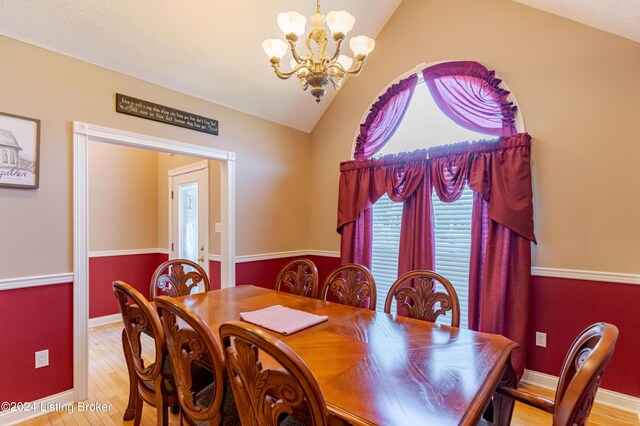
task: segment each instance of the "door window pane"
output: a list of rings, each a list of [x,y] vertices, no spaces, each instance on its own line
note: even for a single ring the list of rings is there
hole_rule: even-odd
[[[179,236],[180,240],[178,257],[197,262],[198,252],[198,181],[179,184]]]

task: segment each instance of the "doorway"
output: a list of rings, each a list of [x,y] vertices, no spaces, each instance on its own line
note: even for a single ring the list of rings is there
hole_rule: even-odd
[[[152,137],[79,122],[73,122],[73,240],[74,278],[73,289],[74,305],[73,310],[74,322],[74,401],[81,401],[87,398],[88,392],[88,236],[88,142],[108,143],[139,148],[144,148],[162,152],[180,154],[197,157],[207,160],[220,160],[220,197],[221,241],[221,284],[222,288],[235,286],[235,153],[227,151],[165,139]]]
[[[201,266],[209,277],[209,191],[208,187],[209,177],[208,161],[203,161],[191,165],[169,170],[169,207],[168,211],[169,221],[169,258],[174,259],[178,258],[191,260]],[[203,287],[198,290],[203,291]]]

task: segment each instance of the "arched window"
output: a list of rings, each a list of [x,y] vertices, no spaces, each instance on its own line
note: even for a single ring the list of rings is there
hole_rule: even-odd
[[[516,131],[517,109],[493,72],[476,62],[446,62],[422,69],[423,85],[415,74],[391,86],[373,105],[360,127],[354,150],[354,161],[341,163],[337,229],[341,236],[341,262],[360,263],[373,269],[376,282],[393,281],[399,274],[418,269],[438,270],[463,287],[468,274],[468,316],[463,313],[462,324],[468,317],[468,327],[473,330],[502,334],[525,347],[531,256],[530,242],[534,242],[530,155],[531,136]],[[436,131],[437,125],[429,120],[427,101],[434,103],[447,118],[437,120],[441,125],[452,121],[460,127],[475,132],[461,134],[462,128],[451,127],[442,134]],[[524,368],[524,351],[520,350],[513,355],[514,368],[521,375]],[[403,203],[401,216],[391,208],[384,212],[385,194],[395,203]],[[399,238],[386,245],[376,239],[389,237],[390,224],[399,229]],[[394,152],[415,149],[410,139],[417,141],[418,151],[375,158],[387,151]],[[374,231],[374,221],[382,222],[383,228]],[[398,255],[390,253],[391,246],[399,246]],[[381,255],[376,266],[373,253]],[[464,142],[450,143],[460,139],[473,140]],[[412,107],[422,104],[424,109]]]
[[[458,201],[451,203],[441,202],[436,193],[432,192],[433,219],[435,246],[435,271],[450,280],[454,286],[459,298],[461,310],[461,328],[468,328],[468,297],[469,263],[471,239],[471,222],[473,193],[467,185]],[[496,137],[464,128],[448,117],[440,110],[426,86],[423,79],[419,79],[411,100],[403,117],[396,130],[385,145],[372,157],[380,158],[384,155],[396,154],[464,141],[477,140]],[[388,290],[397,278],[400,236],[403,202],[392,202],[385,193],[373,204],[372,272],[376,280],[378,299],[377,303],[378,311],[382,312]],[[440,317],[443,323],[447,323],[447,319]]]

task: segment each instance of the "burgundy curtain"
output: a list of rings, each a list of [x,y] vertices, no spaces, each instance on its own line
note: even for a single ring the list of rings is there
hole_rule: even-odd
[[[520,376],[524,368],[524,353],[530,274],[530,242],[534,242],[532,195],[530,163],[530,135],[515,133],[516,107],[506,100],[509,92],[500,87],[494,72],[475,62],[449,62],[426,68],[423,72],[425,82],[440,109],[450,118],[464,128],[491,135],[502,136],[498,141],[464,143],[430,149],[426,152],[399,155],[378,160],[364,160],[379,150],[392,136],[405,113],[415,86],[414,76],[391,87],[378,101],[361,127],[355,150],[356,161],[342,163],[338,211],[338,232],[342,234],[341,252],[342,262],[356,262],[371,267],[372,221],[371,205],[385,192],[395,201],[405,200],[401,232],[399,273],[420,268],[433,269],[434,261],[431,197],[432,186],[441,201],[452,202],[459,198],[466,183],[474,192],[469,292],[469,325],[471,329],[504,335],[519,343],[522,349],[513,354],[513,364]]]
[[[522,347],[511,357],[514,367],[520,376],[524,370],[524,358],[528,312],[530,272],[530,242],[535,242],[533,227],[532,187],[530,168],[530,135],[519,134],[494,142],[465,143],[429,149],[432,181],[436,193],[442,201],[449,202],[458,200],[467,182],[474,193],[469,282],[469,329],[501,334],[517,342]]]
[[[474,193],[474,199],[472,217],[472,237],[469,276],[469,328],[473,330],[501,334],[518,343],[520,348],[512,353],[512,362],[519,379],[525,371],[526,335],[529,307],[529,291],[531,260],[531,249],[530,240],[515,232],[509,228],[489,218],[489,203],[485,201],[482,193]]]
[[[341,245],[341,263],[358,263],[371,268],[372,229],[372,216],[371,207],[385,192],[393,202],[404,201],[400,243],[399,268],[400,273],[415,269],[433,269],[433,233],[431,203],[431,191],[429,167],[425,151],[418,151],[411,154],[404,154],[396,156],[386,156],[380,159],[342,162],[339,188],[338,215],[337,231],[342,234]]]
[[[356,140],[356,144],[354,152],[354,159],[359,160],[368,159],[384,146],[393,135],[402,120],[410,102],[418,79],[416,74],[414,74],[394,84],[377,100],[371,108],[369,113],[364,123],[360,125],[360,132]]]
[[[495,78],[495,72],[489,70],[477,62],[463,61],[442,63],[427,68],[422,71],[425,82],[439,108],[450,118],[461,126],[470,130],[490,135],[507,136],[516,133],[514,122],[516,111],[516,106],[506,100],[510,92],[498,86],[502,80]]]
[[[459,198],[467,183],[474,192],[469,289],[469,327],[474,330],[502,334],[520,344],[522,349],[515,352],[512,359],[516,371],[521,375],[524,369],[524,355],[530,274],[530,242],[535,242],[533,226],[532,186],[530,168],[530,135],[518,134],[491,142],[464,143],[430,149],[426,152],[384,157],[378,160],[342,162],[340,183],[338,232],[342,233],[342,263],[355,262],[371,267],[372,220],[371,206],[385,191],[393,201],[404,201],[399,262],[399,274],[414,269],[433,269],[434,259],[431,196],[432,186],[441,200],[451,202]]]

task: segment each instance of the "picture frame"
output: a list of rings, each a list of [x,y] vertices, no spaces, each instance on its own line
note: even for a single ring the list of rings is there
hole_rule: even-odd
[[[7,187],[31,189],[39,188],[39,156],[40,134],[40,120],[8,113],[0,112],[0,187]]]

